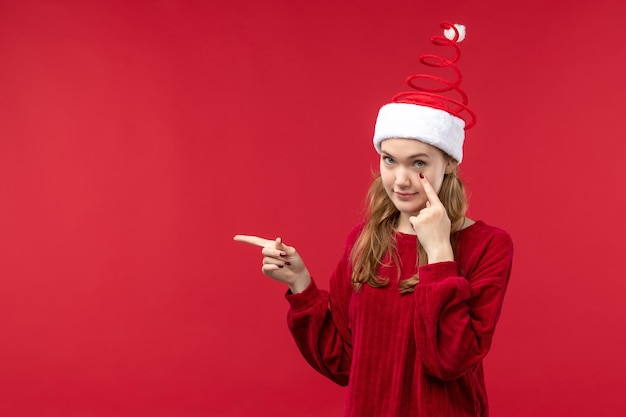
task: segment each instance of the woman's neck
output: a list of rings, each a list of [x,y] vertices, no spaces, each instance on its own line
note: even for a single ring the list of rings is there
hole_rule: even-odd
[[[409,220],[409,215],[404,213],[400,213],[400,215],[398,219],[398,223],[394,230],[401,233],[417,235],[411,224]]]

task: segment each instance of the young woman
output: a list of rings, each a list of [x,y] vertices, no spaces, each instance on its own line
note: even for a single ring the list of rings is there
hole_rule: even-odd
[[[331,277],[329,291],[318,289],[296,249],[283,243],[280,238],[269,240],[254,236],[237,235],[234,239],[262,247],[264,274],[288,285],[289,327],[303,356],[319,372],[348,389],[345,415],[358,417],[453,416],[488,416],[482,360],[489,350],[510,274],[513,251],[511,239],[505,231],[466,217],[467,201],[462,183],[457,176],[465,130],[473,125],[473,113],[469,124],[458,115],[468,110],[465,95],[458,87],[459,80],[440,89],[425,89],[416,85],[415,80],[432,77],[420,75],[409,76],[409,83],[417,91],[397,95],[392,102],[382,107],[377,118],[373,144],[380,155],[380,172],[370,188],[367,219],[349,233],[344,253]],[[464,28],[443,22],[447,37],[433,37],[433,44],[454,47],[457,55],[453,59],[422,57],[422,63],[433,66],[453,66],[458,58],[458,43],[464,35]],[[460,92],[463,103],[440,94],[452,90]]]

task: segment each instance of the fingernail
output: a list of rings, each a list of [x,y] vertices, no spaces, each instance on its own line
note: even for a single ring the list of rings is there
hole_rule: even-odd
[[[284,252],[280,252],[280,256],[283,257],[285,257],[287,254]]]
[[[424,177],[425,176],[421,173],[419,173],[419,176],[422,180]]]
[[[290,266],[291,264],[291,263],[287,261],[286,263],[285,261],[285,265],[287,266]]]

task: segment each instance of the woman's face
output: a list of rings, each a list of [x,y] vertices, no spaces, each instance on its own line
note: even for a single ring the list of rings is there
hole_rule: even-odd
[[[452,172],[457,163],[433,146],[414,139],[386,139],[381,144],[380,171],[384,187],[392,202],[399,211],[406,216],[416,215],[426,206],[427,198],[419,179],[420,173],[426,177],[435,190],[439,192],[444,178],[444,174]]]

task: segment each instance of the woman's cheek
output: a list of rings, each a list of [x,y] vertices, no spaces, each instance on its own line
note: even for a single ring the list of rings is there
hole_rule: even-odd
[[[434,175],[430,175],[426,177],[428,178],[428,180],[433,187],[434,191],[435,190],[438,194],[440,190],[443,182],[443,176]]]

